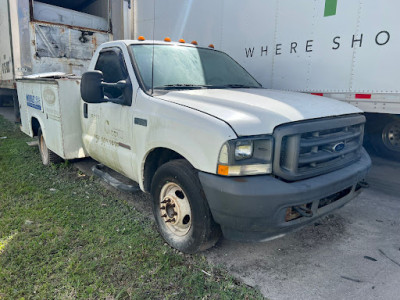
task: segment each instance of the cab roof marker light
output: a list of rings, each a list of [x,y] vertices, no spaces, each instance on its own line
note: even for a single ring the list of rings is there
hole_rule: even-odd
[[[198,45],[197,40],[196,42],[195,40],[190,43],[197,46]]]
[[[165,37],[164,41],[167,42],[171,42],[171,39],[169,37]]]
[[[186,43],[184,39],[179,39],[179,43]]]
[[[138,39],[140,41],[145,41],[145,40],[144,36],[139,36]]]
[[[213,44],[209,44],[209,46],[207,47],[214,49],[215,48]]]

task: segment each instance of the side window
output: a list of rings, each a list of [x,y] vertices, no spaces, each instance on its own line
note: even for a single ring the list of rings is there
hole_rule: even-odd
[[[108,49],[101,52],[95,67],[95,70],[98,70],[102,72],[106,83],[115,83],[119,81],[128,79],[128,74],[121,50],[116,48],[114,49]],[[104,94],[109,98],[123,98],[123,92],[121,89],[114,87],[104,87]]]

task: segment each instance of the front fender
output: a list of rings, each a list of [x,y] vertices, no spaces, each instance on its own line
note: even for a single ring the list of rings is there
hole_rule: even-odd
[[[137,165],[137,171],[139,175],[139,182],[143,182],[143,175],[144,165],[147,157],[151,151],[157,148],[167,148],[181,155],[198,170],[208,173],[216,173],[218,157],[221,146],[228,140],[236,138],[236,135],[227,123],[214,117],[187,107],[152,97],[142,95],[137,98],[137,107],[134,117],[148,121],[146,125],[134,125],[135,147],[137,150],[138,159],[141,163]]]

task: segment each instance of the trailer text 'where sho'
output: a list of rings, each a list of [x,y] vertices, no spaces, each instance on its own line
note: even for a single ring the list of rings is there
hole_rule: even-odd
[[[259,52],[255,51],[256,47],[249,47],[245,48],[245,54],[246,58],[251,58],[255,55],[265,56],[271,53],[274,55],[291,54],[295,54],[299,51],[303,51],[308,53],[313,52],[313,45],[319,41],[308,40],[303,43],[296,41],[291,42],[287,45],[280,43],[275,44],[272,47],[267,45],[266,46],[262,45],[258,47]],[[318,49],[321,51],[334,50],[338,50],[342,47],[349,47],[353,48],[356,46],[362,48],[364,38],[365,38],[362,32],[358,38],[355,34],[349,40],[345,40],[340,36],[336,36],[332,38],[332,44],[330,49]],[[378,46],[385,46],[390,40],[390,33],[386,29],[377,33],[375,37],[375,44]]]

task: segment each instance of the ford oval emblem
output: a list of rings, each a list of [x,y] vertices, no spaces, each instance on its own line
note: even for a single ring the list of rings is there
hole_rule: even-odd
[[[340,142],[340,143],[335,144],[332,148],[333,151],[338,152],[342,151],[345,147],[345,143],[344,142]]]

